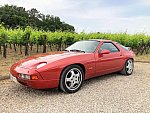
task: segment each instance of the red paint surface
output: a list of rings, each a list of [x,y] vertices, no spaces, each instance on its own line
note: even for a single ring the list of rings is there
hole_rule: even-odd
[[[100,55],[102,54],[98,54],[98,51],[103,42],[112,42],[108,40],[100,40],[100,44],[99,45],[94,53],[71,52],[52,52],[44,54],[40,54],[23,59],[15,63],[10,69],[11,74],[16,77],[18,81],[22,84],[36,89],[53,88],[58,87],[59,83],[59,80],[61,73],[65,67],[66,67],[73,64],[80,64],[84,66],[85,68],[85,79],[86,79],[102,75],[114,72],[119,71],[123,68],[124,65],[126,60],[134,57],[134,53],[131,51],[126,51],[120,47],[120,46],[113,42],[118,48],[121,51],[119,52],[106,54]],[[38,76],[38,80],[26,80],[19,78],[18,74],[20,73],[27,74],[31,76],[32,75],[36,75]],[[47,65],[41,68],[37,69],[36,70],[36,66],[43,62],[47,62]]]

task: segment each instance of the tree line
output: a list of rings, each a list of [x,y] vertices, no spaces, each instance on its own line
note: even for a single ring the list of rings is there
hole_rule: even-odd
[[[23,7],[18,7],[14,5],[3,5],[5,6],[0,6],[0,23],[3,24],[4,27],[8,29],[14,29],[20,27],[24,29],[28,26],[30,26],[39,30],[49,31],[53,32],[58,31],[66,31],[73,32],[75,31],[74,26],[68,24],[62,21],[61,21],[59,17],[55,16],[49,14],[45,15],[41,13],[35,8],[33,8],[29,10],[27,10]]]

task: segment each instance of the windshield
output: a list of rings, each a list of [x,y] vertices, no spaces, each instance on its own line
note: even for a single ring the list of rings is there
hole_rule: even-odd
[[[87,41],[79,41],[73,44],[67,48],[66,49],[66,50],[71,51],[84,52],[90,53],[94,52],[97,47],[99,43],[98,41],[94,41],[91,40]]]

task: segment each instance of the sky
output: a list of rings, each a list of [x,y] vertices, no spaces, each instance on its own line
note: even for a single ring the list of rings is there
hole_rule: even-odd
[[[41,12],[41,13],[48,14],[56,16],[60,16],[61,20],[74,26],[77,32],[83,32],[81,31],[88,32],[113,32],[111,33],[126,32],[131,34],[138,33],[145,33],[150,34],[150,0],[0,0],[0,5],[2,6],[6,4],[13,5],[21,6],[26,8],[26,10],[33,8],[35,8]]]

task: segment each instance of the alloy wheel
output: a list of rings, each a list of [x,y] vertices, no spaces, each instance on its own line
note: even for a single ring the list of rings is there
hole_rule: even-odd
[[[132,73],[133,69],[133,62],[130,58],[127,62],[126,69],[127,73],[130,73],[128,74]]]
[[[82,79],[82,74],[80,70],[76,68],[72,68],[74,69],[69,70],[67,74],[66,73],[65,82],[66,87],[70,90],[75,90],[81,85]]]

